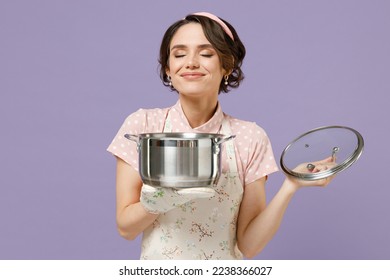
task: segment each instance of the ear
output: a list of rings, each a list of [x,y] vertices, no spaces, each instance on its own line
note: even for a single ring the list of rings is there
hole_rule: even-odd
[[[224,76],[226,75],[230,75],[233,71],[235,63],[234,65],[234,58],[235,57],[231,56],[232,62],[231,60],[232,64],[226,66],[230,66],[232,68],[228,69],[223,69],[224,71]]]
[[[165,72],[167,76],[171,76],[170,73],[170,69],[167,67],[165,70]]]
[[[229,75],[234,71],[232,69],[228,70],[223,69],[223,73],[224,71],[223,75],[226,76],[224,75]]]

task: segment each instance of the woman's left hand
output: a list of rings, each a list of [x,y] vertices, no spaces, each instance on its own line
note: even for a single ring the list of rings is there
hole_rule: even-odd
[[[333,157],[329,157],[319,161],[308,163],[302,163],[292,170],[298,173],[317,173],[325,171],[335,166],[336,164]],[[324,187],[328,185],[332,180],[336,176],[330,176],[322,179],[314,180],[305,180],[297,178],[292,176],[288,176],[287,178],[294,186],[294,187],[298,189],[302,187],[309,186],[315,186]]]

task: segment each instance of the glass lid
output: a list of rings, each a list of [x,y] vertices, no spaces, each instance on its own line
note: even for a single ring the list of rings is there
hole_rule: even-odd
[[[363,138],[359,132],[351,128],[342,126],[327,126],[311,130],[303,134],[290,143],[283,151],[280,160],[282,170],[287,174],[305,180],[316,180],[326,178],[344,170],[353,164],[360,156],[363,150],[364,142]]]

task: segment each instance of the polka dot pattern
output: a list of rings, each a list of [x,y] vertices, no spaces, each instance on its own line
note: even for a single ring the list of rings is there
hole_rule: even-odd
[[[186,118],[178,101],[173,107],[161,109],[140,109],[126,118],[107,150],[114,155],[122,159],[138,171],[138,155],[136,143],[123,137],[125,133],[137,135],[143,133],[154,133],[163,131],[165,120],[169,110],[172,122],[172,131],[179,132],[218,133],[220,132],[222,121],[225,118],[229,120],[232,132],[236,137],[232,140],[234,143],[238,169],[242,183],[246,185],[262,177],[267,176],[272,173],[278,171],[270,141],[265,131],[255,123],[236,119],[224,113],[219,105],[215,114],[209,121],[199,127],[191,128]],[[229,167],[226,158],[226,153],[222,153],[222,169],[226,171]]]

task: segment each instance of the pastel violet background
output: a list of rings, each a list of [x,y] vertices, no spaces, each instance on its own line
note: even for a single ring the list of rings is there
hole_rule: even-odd
[[[15,1],[0,1],[0,121],[1,125],[0,228],[0,259],[138,259],[140,250],[140,239],[130,242],[123,239],[117,233],[115,223],[115,159],[105,151],[126,116],[139,108],[163,107],[172,105],[178,97],[162,86],[157,70],[158,48],[165,29],[173,22],[191,12],[210,11],[231,22],[236,28],[247,48],[244,70],[247,78],[239,89],[220,97],[224,111],[239,118],[254,121],[266,130],[271,138],[276,158],[291,140],[307,130],[325,125],[345,125],[359,130],[365,138],[365,150],[360,160],[348,170],[342,173],[326,189],[312,188],[300,190],[291,202],[279,231],[257,259],[390,259],[390,244],[388,158],[389,154],[390,30],[390,2],[385,0],[277,1],[107,1]],[[274,196],[283,180],[283,174],[279,172],[269,178],[267,186],[268,201]]]

